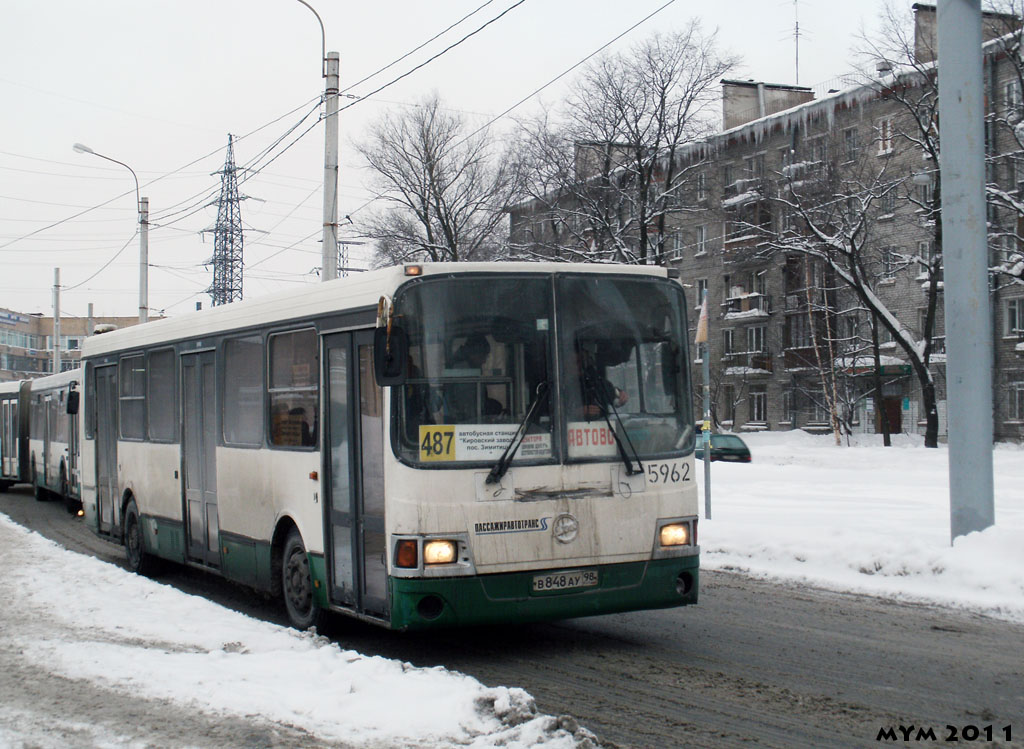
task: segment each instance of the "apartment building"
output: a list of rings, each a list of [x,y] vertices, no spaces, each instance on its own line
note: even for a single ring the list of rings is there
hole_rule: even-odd
[[[29,379],[51,373],[53,369],[53,349],[54,317],[33,313],[24,313],[0,307],[0,381]],[[83,318],[61,316],[60,331],[61,370],[65,371],[79,366],[81,341],[92,332],[96,325],[130,326],[138,323],[138,317],[111,317]]]
[[[927,348],[940,438],[946,433],[945,355],[941,265],[935,261],[938,167],[929,148],[928,122],[935,121],[934,70],[935,7],[916,3],[914,59],[909,73],[885,68],[817,98],[809,88],[733,80],[722,81],[723,131],[686,148],[687,180],[679,186],[663,240],[661,261],[679,268],[692,300],[694,327],[700,300],[706,291],[710,314],[709,358],[714,419],[720,427],[737,431],[789,429],[831,430],[833,411],[851,431],[924,433],[926,421],[920,371],[896,337]],[[994,341],[994,427],[996,439],[1024,439],[1024,264],[1020,239],[1024,234],[1024,153],[1013,130],[1022,119],[1021,70],[1000,42],[1008,17],[987,14],[985,55],[991,287],[991,307]],[[865,306],[827,257],[828,249],[813,243],[812,223],[859,245],[857,252],[872,291],[896,320],[897,336]],[[511,216],[511,244],[551,249],[555,223],[533,202],[516,207]],[[700,382],[700,362],[694,362],[694,382]]]

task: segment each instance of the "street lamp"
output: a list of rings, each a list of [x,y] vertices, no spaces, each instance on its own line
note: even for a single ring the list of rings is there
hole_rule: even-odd
[[[325,153],[323,221],[322,262],[321,281],[335,280],[338,274],[338,221],[337,217],[338,155],[338,110],[340,59],[339,52],[326,52],[326,42],[323,22],[316,10],[305,0],[297,0],[315,15],[320,25],[322,41],[322,75],[326,80],[324,97],[325,107]]]
[[[87,146],[76,142],[73,146],[74,152],[90,154],[122,166],[130,171],[135,181],[139,222],[140,249],[139,292],[139,322],[144,323],[148,321],[148,198],[140,197],[139,182],[136,174],[132,168],[123,162],[97,152]]]

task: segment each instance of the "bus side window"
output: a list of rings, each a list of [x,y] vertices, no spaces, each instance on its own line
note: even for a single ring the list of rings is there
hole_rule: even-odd
[[[313,329],[270,335],[270,380],[268,389],[270,412],[270,441],[272,445],[284,447],[311,447],[316,445],[319,377],[316,352],[317,338]]]

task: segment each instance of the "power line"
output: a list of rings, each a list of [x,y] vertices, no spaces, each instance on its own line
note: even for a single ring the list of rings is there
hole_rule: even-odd
[[[68,217],[49,224],[19,237],[0,244],[0,251],[17,242],[73,220],[94,210],[104,207],[113,202],[128,195],[132,194],[133,190],[128,190],[107,200],[88,208]],[[150,181],[141,186],[144,188],[180,172],[221,151],[223,147],[218,148],[180,167]],[[307,105],[308,101],[303,104],[252,131],[242,138],[250,136],[292,114]],[[319,102],[319,94],[315,100]]]
[[[477,13],[481,10],[496,0],[488,0],[454,23],[410,51],[369,75],[341,90],[339,93],[343,94],[358,86],[392,67],[402,61],[429,44]]]
[[[499,14],[468,34],[418,65],[392,80],[358,99],[350,104],[340,108],[339,113],[391,86],[432,62],[463,43],[503,17],[514,9],[523,4],[527,0],[519,0]]]

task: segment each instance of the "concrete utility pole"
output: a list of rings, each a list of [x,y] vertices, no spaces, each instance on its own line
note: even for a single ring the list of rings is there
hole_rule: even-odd
[[[994,525],[992,446],[992,341],[985,199],[981,9],[979,0],[938,0],[938,48],[939,116],[942,147],[940,159],[947,367],[951,539]]]
[[[54,275],[53,302],[53,345],[52,349],[53,355],[53,373],[59,373],[61,370],[61,340],[60,311],[60,268],[54,268]]]
[[[338,266],[337,216],[338,158],[338,108],[340,57],[339,52],[329,52],[326,59],[325,118],[325,151],[322,259],[321,281],[328,281],[337,278]]]
[[[149,211],[148,206],[148,198],[142,196],[139,200],[140,261],[139,271],[140,275],[139,286],[139,322],[145,324],[148,320],[148,229],[149,225],[148,218]]]
[[[139,182],[136,174],[132,168],[127,164],[95,151],[91,148],[81,143],[74,143],[73,148],[74,152],[90,154],[124,167],[131,173],[135,182],[135,186],[137,201],[140,243],[140,270],[139,293],[139,322],[144,323],[148,321],[148,198],[140,196]]]

